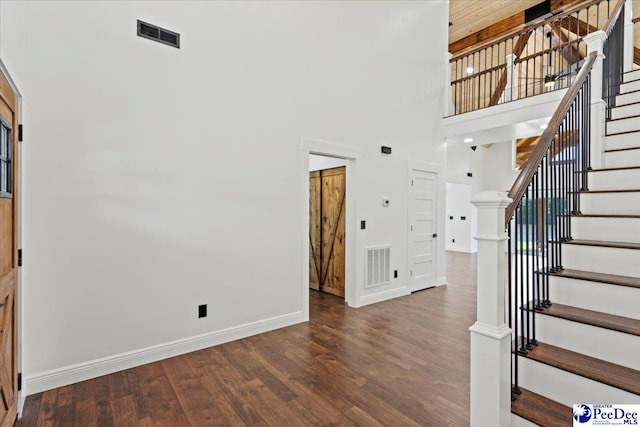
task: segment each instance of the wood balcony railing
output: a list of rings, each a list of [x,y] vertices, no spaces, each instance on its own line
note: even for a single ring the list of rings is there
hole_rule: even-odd
[[[612,16],[618,13],[621,2],[614,0],[587,0],[568,10],[537,23],[507,34],[495,40],[465,50],[456,54],[450,59],[451,87],[451,103],[450,114],[460,114],[569,87],[583,64],[587,55],[587,48],[584,37],[591,33],[604,29]]]

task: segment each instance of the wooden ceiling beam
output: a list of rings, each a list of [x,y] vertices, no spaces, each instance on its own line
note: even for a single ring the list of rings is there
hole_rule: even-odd
[[[449,52],[454,55],[462,50],[498,37],[509,32],[522,29],[525,23],[524,10],[501,20],[490,26],[480,30],[475,33],[453,42],[449,44]],[[551,0],[551,10],[555,13],[563,11],[566,6],[572,5],[581,2],[574,0]],[[456,25],[455,17],[450,17],[450,20],[453,19],[453,25]]]
[[[495,90],[492,95],[489,102],[489,106],[497,105],[506,87],[507,81],[507,74],[506,69],[502,74],[498,83]],[[517,58],[521,55],[525,48],[528,42],[531,32],[527,32],[521,34],[516,44],[513,49],[513,53]]]
[[[598,28],[579,19],[574,16],[569,16],[564,19],[558,21],[559,25],[566,30],[581,37],[594,32],[598,30]]]
[[[580,61],[584,59],[576,45],[576,43],[570,43],[570,38],[563,32],[561,27],[557,24],[552,26],[553,32],[559,37],[561,41],[561,45],[569,48],[562,48],[561,53],[569,65],[573,64]]]
[[[459,52],[475,45],[498,37],[512,30],[519,28],[524,28],[524,12],[519,13],[506,18],[492,25],[464,38],[449,44],[449,52],[454,55]]]

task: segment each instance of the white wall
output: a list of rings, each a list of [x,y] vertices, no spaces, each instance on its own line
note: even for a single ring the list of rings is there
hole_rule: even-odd
[[[471,203],[472,195],[472,189],[471,185],[466,184],[446,183],[446,250],[450,251],[465,252],[470,253],[477,252],[477,243],[474,238],[477,233],[477,210]]]
[[[410,161],[428,162],[444,171],[446,155],[441,132],[442,88],[446,63],[447,2],[80,2],[25,2],[24,49],[19,49],[18,29],[0,30],[1,38],[10,37],[11,62],[19,63],[25,105],[24,182],[24,385],[29,393],[305,319],[303,252],[307,211],[303,179],[306,164],[301,155],[301,139],[312,138],[358,147],[356,215],[369,225],[355,234],[359,258],[367,245],[392,244],[392,265],[401,271],[400,277],[384,289],[363,290],[363,272],[358,269],[354,286],[362,288],[356,305],[407,292],[407,178]],[[135,36],[136,18],[182,33],[181,50],[157,44]],[[444,234],[444,175],[440,178],[439,232]],[[209,317],[198,320],[196,305],[208,303]],[[381,144],[394,148],[391,157],[379,154]],[[437,277],[444,278],[444,256],[439,257]],[[391,196],[392,206],[384,209],[379,200]]]
[[[494,144],[485,151],[483,161],[484,172],[482,175],[482,191],[509,191],[518,175],[520,171],[514,169],[514,149],[512,141],[502,141]]]
[[[25,72],[24,68],[25,64],[22,55],[25,48],[25,24],[26,2],[22,1],[12,1],[2,0],[0,3],[0,58],[19,89],[22,87],[22,78]]]
[[[477,210],[469,203],[473,196],[484,191],[509,191],[519,173],[513,166],[513,141],[502,141],[492,143],[484,146],[480,145],[456,143],[449,144],[447,150],[447,181],[446,202],[447,206],[446,219],[446,249],[451,251],[472,252],[477,251],[477,243],[473,238],[477,233]],[[461,215],[468,218],[464,221],[460,220]],[[475,146],[476,150],[472,150],[471,146]]]

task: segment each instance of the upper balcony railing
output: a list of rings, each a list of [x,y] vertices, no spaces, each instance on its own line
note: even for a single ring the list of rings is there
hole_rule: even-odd
[[[476,46],[456,54],[450,59],[451,75],[452,106],[450,114],[460,114],[556,90],[568,88],[587,57],[587,47],[583,37],[589,34],[603,29],[615,11],[616,0],[587,0],[566,11],[538,23],[519,29],[481,46]]]

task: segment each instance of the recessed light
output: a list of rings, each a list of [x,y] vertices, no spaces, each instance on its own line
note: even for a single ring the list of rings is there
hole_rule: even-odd
[[[545,129],[547,128],[547,124],[542,124],[541,126],[540,124],[540,129]]]
[[[469,143],[473,142],[473,138],[466,138],[462,141],[464,141],[464,143]]]

